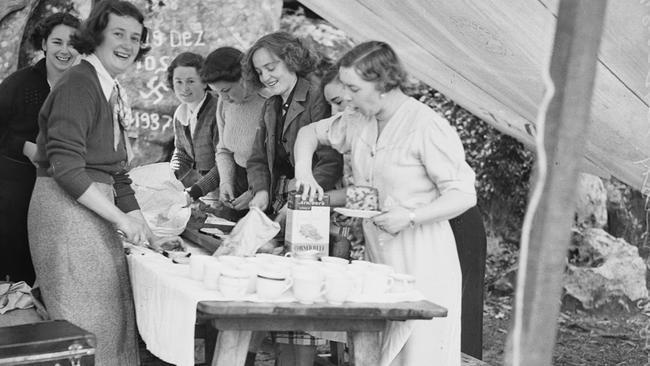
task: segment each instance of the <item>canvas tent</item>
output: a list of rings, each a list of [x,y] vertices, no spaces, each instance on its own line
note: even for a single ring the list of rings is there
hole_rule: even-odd
[[[383,40],[395,47],[411,74],[438,90],[501,131],[518,139],[530,147],[534,145],[535,122],[544,91],[542,70],[549,58],[557,18],[558,0],[492,0],[470,1],[408,0],[398,1],[362,0],[299,0],[305,5],[358,41],[373,39]],[[638,189],[646,187],[646,172],[650,169],[650,117],[648,105],[650,93],[650,0],[616,0],[608,3],[597,64],[596,81],[591,109],[592,126],[590,135],[575,143],[586,144],[582,170],[605,177],[612,175]]]

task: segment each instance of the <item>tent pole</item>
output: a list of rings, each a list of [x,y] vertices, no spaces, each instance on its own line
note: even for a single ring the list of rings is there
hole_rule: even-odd
[[[597,56],[606,8],[606,0],[562,0],[559,5],[557,24],[549,70],[552,83],[547,83],[547,108],[542,107],[538,118],[537,157],[534,191],[531,195],[523,229],[512,326],[506,347],[505,364],[513,366],[544,366],[551,365],[560,305],[560,299],[575,204],[575,194],[580,162],[588,134],[592,93],[597,62]]]

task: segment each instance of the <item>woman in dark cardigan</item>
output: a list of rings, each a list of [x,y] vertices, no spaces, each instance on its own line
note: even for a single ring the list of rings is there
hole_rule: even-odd
[[[93,333],[97,341],[95,357],[96,365],[135,365],[139,363],[134,304],[123,246],[118,230],[131,242],[156,246],[157,239],[147,225],[135,197],[127,171],[130,148],[125,132],[130,114],[124,99],[124,92],[115,78],[126,71],[149,50],[145,43],[147,34],[142,13],[128,1],[103,0],[94,7],[79,33],[72,37],[73,44],[86,58],[63,75],[42,106],[39,116],[40,131],[37,140],[37,177],[29,208],[28,231],[33,262],[45,305],[51,318],[67,320]]]
[[[36,176],[36,170],[32,162],[36,151],[35,139],[38,133],[38,113],[51,88],[66,70],[73,66],[78,57],[78,53],[70,44],[70,36],[79,28],[80,20],[68,13],[55,13],[42,20],[32,33],[30,40],[34,48],[42,50],[45,57],[33,65],[17,71],[5,79],[0,85],[0,171],[2,172],[0,180],[0,252],[0,281],[8,279],[15,282],[24,281],[32,285],[35,278],[29,247],[27,232],[27,212]]]

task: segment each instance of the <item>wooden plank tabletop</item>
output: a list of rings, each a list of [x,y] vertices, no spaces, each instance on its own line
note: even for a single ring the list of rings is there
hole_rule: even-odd
[[[346,303],[342,305],[318,304],[306,305],[298,303],[267,303],[245,302],[203,301],[199,302],[197,306],[199,317],[204,318],[262,318],[266,317],[281,318],[300,318],[311,319],[315,318],[344,320],[348,319],[363,320],[394,320],[427,319],[447,316],[447,309],[428,301],[423,300],[415,302],[383,303]]]

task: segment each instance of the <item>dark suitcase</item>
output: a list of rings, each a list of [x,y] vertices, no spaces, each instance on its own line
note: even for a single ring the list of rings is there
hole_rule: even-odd
[[[94,358],[96,341],[94,335],[64,320],[57,320],[0,328],[0,365],[20,365],[65,366],[69,365],[76,366],[87,366],[94,365]]]

